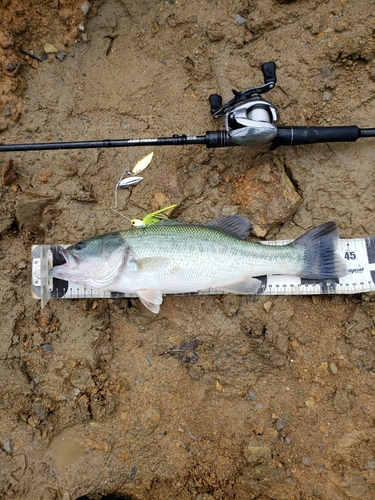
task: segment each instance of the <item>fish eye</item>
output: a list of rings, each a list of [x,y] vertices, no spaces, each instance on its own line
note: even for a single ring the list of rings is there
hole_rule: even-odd
[[[77,251],[84,249],[86,245],[86,243],[82,241],[80,242],[79,242],[75,245],[74,249],[75,247],[75,250],[79,250]]]

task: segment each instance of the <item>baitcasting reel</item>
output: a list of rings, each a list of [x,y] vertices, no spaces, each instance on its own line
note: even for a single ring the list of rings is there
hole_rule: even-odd
[[[276,108],[260,96],[273,89],[276,84],[276,66],[274,62],[269,62],[264,64],[261,68],[264,76],[264,84],[261,86],[250,88],[244,91],[240,91],[232,90],[235,97],[222,106],[222,97],[217,94],[211,94],[209,98],[211,109],[211,113],[214,118],[225,116],[226,131],[230,139],[234,144],[241,145],[253,145],[271,142],[277,136],[277,121],[278,117]]]

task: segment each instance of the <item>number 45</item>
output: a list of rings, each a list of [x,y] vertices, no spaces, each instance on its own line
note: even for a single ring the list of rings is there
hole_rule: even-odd
[[[345,252],[345,259],[350,260],[354,260],[356,259],[356,255],[354,251],[349,251],[351,252],[347,251],[349,252]]]

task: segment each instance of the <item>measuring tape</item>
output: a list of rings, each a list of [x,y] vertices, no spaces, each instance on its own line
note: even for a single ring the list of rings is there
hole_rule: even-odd
[[[262,283],[256,295],[306,295],[363,293],[375,290],[375,236],[361,239],[339,239],[338,250],[346,260],[348,267],[348,274],[342,278],[323,280],[302,278],[286,275],[270,275],[257,277]],[[61,299],[102,298],[127,298],[138,297],[134,294],[127,294],[116,292],[107,292],[99,291],[74,283],[50,277],[48,272],[52,267],[65,263],[64,259],[59,250],[69,245],[37,245],[32,247],[32,290],[34,298],[41,300],[42,309],[50,298]],[[172,294],[185,296],[193,295],[224,294],[219,290],[211,289],[196,293]],[[282,245],[288,243],[292,240],[261,242],[268,245]]]

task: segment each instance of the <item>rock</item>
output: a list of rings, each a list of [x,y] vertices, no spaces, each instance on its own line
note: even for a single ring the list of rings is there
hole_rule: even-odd
[[[56,53],[56,57],[61,61],[66,57],[67,53],[63,51],[60,51]]]
[[[360,500],[373,498],[371,486],[367,484],[366,480],[363,476],[360,471],[352,471],[350,472],[346,472],[344,475],[343,481],[341,482],[339,492],[341,492],[346,496],[344,497],[340,495],[341,498],[348,498],[352,500]]]
[[[336,364],[332,362],[329,365],[330,370],[333,374],[337,374],[338,370]]]
[[[13,454],[13,444],[12,439],[8,439],[4,440],[1,440],[0,443],[1,446],[7,454]]]
[[[223,29],[219,23],[215,23],[209,22],[208,24],[207,22],[206,33],[207,37],[210,42],[217,42],[222,40],[225,36],[223,32]]]
[[[16,208],[16,218],[20,228],[32,232],[39,233],[44,231],[41,225],[43,217],[43,213],[46,208],[54,204],[58,201],[58,198],[43,196],[33,193],[25,193],[18,198],[18,202]]]
[[[32,404],[33,409],[40,419],[42,420],[46,417],[46,413],[45,408],[43,402],[36,402]]]
[[[276,422],[276,429],[278,430],[282,430],[284,429],[286,425],[285,422],[280,419],[277,419]]]
[[[21,65],[20,61],[13,55],[12,55],[7,58],[3,55],[0,59],[1,65],[5,74],[12,77],[16,76],[19,72]]]
[[[0,46],[5,49],[6,48],[8,48],[14,45],[14,39],[12,34],[8,32],[9,33],[5,33],[1,31],[0,32]]]
[[[245,173],[238,176],[233,183],[232,202],[241,206],[241,212],[248,216],[254,225],[253,233],[261,237],[265,235],[269,229],[290,219],[301,204],[302,200],[285,171],[284,165],[282,161],[276,157],[266,155],[260,158],[257,163]]]
[[[4,186],[8,186],[15,182],[17,175],[15,170],[14,163],[13,159],[10,158],[5,164],[3,167],[2,172],[2,185]]]
[[[268,313],[270,310],[272,306],[272,301],[266,301],[263,305],[264,310]]]
[[[334,395],[333,398],[332,402],[335,409],[338,413],[343,414],[349,412],[350,410],[351,405],[348,396],[345,391],[341,390],[337,390]]]
[[[82,5],[81,8],[81,10],[84,16],[86,16],[87,15],[89,11],[91,6],[90,2],[86,0]]]
[[[271,449],[267,446],[254,446],[251,444],[245,448],[244,454],[246,459],[249,463],[253,465],[257,465],[262,463],[271,459]]]
[[[313,408],[314,407],[316,402],[315,401],[313,398],[309,398],[309,399],[305,401],[305,405],[310,408]]]
[[[131,469],[129,476],[129,479],[132,480],[135,478],[137,471],[137,467],[134,465]]]
[[[57,54],[59,51],[53,44],[49,43],[45,43],[43,48],[45,53],[48,54],[53,54],[51,53]]]
[[[239,14],[237,15],[235,20],[237,25],[242,26],[246,24],[246,19],[240,15]]]

